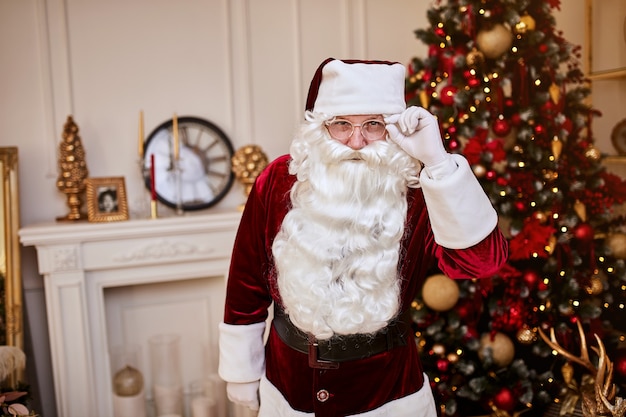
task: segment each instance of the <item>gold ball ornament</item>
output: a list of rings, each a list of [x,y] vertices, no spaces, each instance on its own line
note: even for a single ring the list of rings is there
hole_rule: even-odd
[[[617,232],[619,233],[613,233],[608,236],[607,240],[607,244],[613,256],[617,258],[622,260],[626,259],[626,234]]]
[[[485,176],[487,172],[487,170],[485,166],[481,164],[477,164],[473,166],[472,169],[474,173],[477,178],[481,178]]]
[[[516,337],[517,341],[525,345],[529,345],[533,343],[537,340],[537,336],[536,333],[530,328],[525,326],[517,332]]]
[[[441,356],[445,355],[446,351],[446,349],[444,345],[440,343],[437,343],[433,345],[432,349],[433,353],[439,356]]]
[[[590,145],[586,150],[585,152],[585,156],[590,160],[595,161],[599,161],[602,155],[598,148],[597,149],[594,145]]]
[[[585,285],[585,289],[589,295],[598,295],[602,293],[604,289],[604,287],[602,281],[599,277],[593,276],[595,277],[592,277],[587,285]]]
[[[122,369],[115,373],[113,381],[113,389],[114,393],[120,396],[133,396],[139,394],[143,388],[144,383],[142,375],[140,371],[128,365]]]
[[[476,37],[476,42],[480,51],[488,58],[493,59],[499,58],[502,55],[509,50],[513,42],[513,36],[510,30],[502,24],[495,24],[490,28],[479,31]]]
[[[518,34],[524,34],[529,31],[533,31],[536,27],[536,23],[533,17],[525,13],[520,19],[520,20],[515,26],[515,32]]]
[[[427,278],[422,289],[422,297],[425,304],[434,311],[447,311],[456,305],[459,298],[459,289],[458,285],[455,281],[443,274],[436,274]]]
[[[483,53],[475,48],[473,48],[466,56],[466,62],[469,68],[470,68],[476,69],[480,67],[484,64],[485,57]]]
[[[490,350],[494,362],[497,366],[504,367],[510,364],[514,358],[515,352],[514,344],[508,336],[500,332],[496,332],[492,337],[491,333],[487,333],[483,334],[480,340],[480,348],[478,353],[481,360],[484,360]]]

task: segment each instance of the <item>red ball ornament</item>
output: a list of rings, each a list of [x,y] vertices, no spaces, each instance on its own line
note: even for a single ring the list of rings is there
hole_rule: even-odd
[[[515,204],[514,204],[517,211],[522,212],[526,209],[526,206],[524,202],[520,201],[516,201]]]
[[[459,142],[455,139],[452,139],[448,141],[447,145],[448,149],[452,151],[457,150],[460,146]]]
[[[545,44],[540,44],[538,50],[539,48],[539,52],[543,54],[547,52],[548,50],[548,46]]]
[[[540,281],[541,278],[539,274],[534,270],[525,270],[522,277],[523,280],[530,289],[534,289]]]
[[[500,409],[506,411],[511,411],[515,408],[516,401],[515,397],[513,393],[509,388],[503,387],[494,395],[493,400],[494,405]]]
[[[467,83],[469,87],[474,88],[475,88],[481,85],[481,80],[475,77],[473,78],[468,79]]]
[[[536,134],[541,135],[545,133],[545,127],[542,125],[539,124],[535,126],[534,130]]]
[[[443,105],[448,106],[452,106],[454,103],[454,99],[456,94],[458,90],[455,86],[447,86],[442,88],[440,95],[440,100]]]
[[[581,223],[574,228],[573,233],[574,237],[578,240],[582,242],[588,243],[592,241],[594,237],[594,231],[591,225],[587,223]]]
[[[516,113],[512,115],[511,115],[510,119],[512,124],[515,126],[519,126],[521,124],[522,120],[520,114]]]
[[[511,125],[506,120],[498,118],[494,122],[492,126],[492,129],[495,134],[500,137],[506,136],[511,130]]]
[[[440,372],[444,373],[448,371],[450,362],[446,359],[438,359],[436,362],[436,366],[439,372]]]
[[[495,179],[497,175],[495,171],[494,170],[490,170],[485,174],[486,179],[490,180],[494,180]]]

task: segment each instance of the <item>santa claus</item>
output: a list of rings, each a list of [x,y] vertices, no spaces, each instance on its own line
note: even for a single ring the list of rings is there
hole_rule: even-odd
[[[220,326],[220,376],[226,381],[229,399],[259,410],[260,417],[436,416],[434,399],[418,355],[408,316],[410,304],[433,265],[451,278],[479,278],[493,275],[506,260],[507,244],[497,227],[496,213],[463,157],[445,152],[436,118],[420,107],[407,107],[404,100],[405,68],[400,63],[327,59],[318,67],[310,87],[304,119],[288,154],[275,160],[261,173],[249,195],[235,242],[228,279],[224,319]],[[271,327],[265,341],[264,337],[269,309],[273,304]]]

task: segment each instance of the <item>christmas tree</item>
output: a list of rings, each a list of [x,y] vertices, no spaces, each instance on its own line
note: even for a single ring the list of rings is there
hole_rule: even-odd
[[[568,43],[557,29],[552,12],[560,7],[560,0],[437,0],[428,12],[429,28],[416,30],[416,37],[428,46],[428,57],[412,59],[407,80],[407,103],[424,107],[438,117],[447,149],[465,156],[499,214],[501,229],[509,241],[510,256],[507,265],[491,279],[452,281],[434,269],[412,307],[418,345],[442,415],[453,416],[490,415],[502,416],[543,415],[552,411],[570,416],[579,405],[591,370],[566,362],[564,355],[555,353],[539,334],[553,332],[558,345],[575,356],[584,355],[583,348],[589,347],[590,361],[597,365],[598,357],[592,351],[598,335],[614,367],[610,382],[615,385],[617,396],[624,398],[626,386],[626,319],[626,238],[624,217],[616,214],[614,208],[626,200],[626,183],[603,168],[601,154],[595,146],[590,122],[599,114],[589,104],[590,85],[580,68],[581,48]],[[581,323],[586,343],[580,337],[576,324]]]

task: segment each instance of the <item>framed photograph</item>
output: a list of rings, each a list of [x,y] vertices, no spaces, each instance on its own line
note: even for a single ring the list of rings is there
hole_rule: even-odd
[[[587,71],[590,79],[609,79],[626,77],[626,2],[622,0],[586,0],[586,10],[587,28],[586,32],[587,54]]]
[[[126,220],[129,219],[124,177],[110,177],[106,178],[86,178],[86,188],[88,215],[88,222],[106,222]]]

